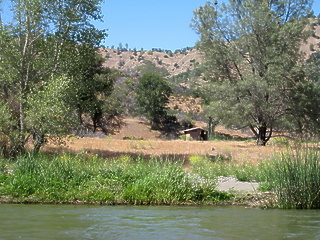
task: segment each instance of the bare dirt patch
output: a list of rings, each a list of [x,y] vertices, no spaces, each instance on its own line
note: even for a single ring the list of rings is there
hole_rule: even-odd
[[[117,140],[123,140],[124,138],[139,139],[158,140],[160,137],[160,133],[157,131],[153,131],[146,120],[139,119],[133,118],[126,118],[128,119],[124,119],[124,122],[119,132],[114,135],[111,135],[110,138]]]

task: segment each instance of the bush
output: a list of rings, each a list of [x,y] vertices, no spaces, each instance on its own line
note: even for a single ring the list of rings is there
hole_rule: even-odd
[[[305,147],[300,147],[293,149],[288,153],[284,153],[273,160],[269,166],[265,168],[268,186],[277,194],[280,208],[309,209],[320,209],[320,158],[319,151],[312,148]]]

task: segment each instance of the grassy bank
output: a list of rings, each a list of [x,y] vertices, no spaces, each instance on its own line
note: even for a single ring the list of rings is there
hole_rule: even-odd
[[[7,163],[2,159],[2,172],[0,175],[0,193],[3,201],[61,203],[90,203],[113,204],[216,204],[229,199],[232,195],[214,190],[217,182],[208,180],[195,181],[194,178],[182,170],[182,162],[172,162],[165,160],[161,160],[153,159],[146,161],[140,158],[135,159],[125,156],[109,160],[104,160],[97,157],[86,157],[82,155],[62,155],[56,156],[43,154],[35,156],[22,156],[12,163]],[[8,168],[12,168],[12,172],[8,172]]]
[[[187,165],[181,161],[165,160],[161,158],[147,159],[130,157],[126,155],[110,159],[102,159],[96,155],[90,156],[82,154],[66,154],[54,155],[50,154],[28,155],[22,156],[15,160],[0,160],[0,201],[5,202],[71,203],[116,204],[199,204],[248,203],[248,199],[261,202],[264,207],[315,209],[320,209],[320,157],[318,148],[303,147],[299,146],[277,155],[270,159],[253,164],[244,162],[235,164],[233,160],[220,157],[212,158],[199,155],[191,156]],[[233,176],[242,181],[255,181],[260,182],[260,193],[254,193],[243,199],[243,195],[236,192],[228,193],[216,190],[218,176]],[[271,192],[273,196],[267,195],[269,199],[264,201],[259,194],[264,191]]]
[[[212,161],[208,158],[201,156],[194,156],[189,159],[193,165],[192,170],[195,174],[199,174],[205,178],[213,178],[216,176],[233,176],[242,181],[256,181],[261,183],[259,189],[261,191],[273,192],[273,198],[268,200],[266,207],[273,207],[287,209],[320,209],[320,160],[319,147],[303,145],[299,144],[288,148],[287,150],[275,155],[271,160],[261,161],[257,165],[249,163],[244,163],[236,165],[230,160],[228,161],[216,159],[216,161]]]
[[[291,148],[287,153],[283,153],[275,157],[274,160],[267,164],[264,164],[264,169],[266,186],[273,191],[274,191],[277,197],[277,201],[278,207],[288,209],[320,209],[320,156],[318,147],[300,147]]]

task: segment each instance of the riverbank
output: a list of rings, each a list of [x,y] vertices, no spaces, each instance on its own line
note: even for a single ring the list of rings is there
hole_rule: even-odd
[[[208,203],[180,203],[168,204],[170,203],[162,204],[138,204],[126,203],[122,203],[96,202],[86,202],[78,200],[74,201],[57,202],[55,201],[40,201],[36,199],[28,198],[18,198],[10,196],[0,196],[0,204],[45,204],[52,205],[50,204],[59,205],[90,205],[113,206],[138,205],[157,206],[165,205],[178,206],[240,206],[245,207],[266,209],[275,207],[275,197],[274,193],[270,192],[257,192],[253,193],[242,191],[240,191],[235,194],[235,192],[232,193],[232,198],[227,201],[222,201],[213,203],[206,202]]]
[[[2,160],[0,178],[0,203],[43,203],[119,205],[123,204],[144,205],[202,205],[247,204],[247,199],[258,199],[257,183],[247,183],[239,181],[234,178],[218,177],[214,174],[205,173],[203,164],[211,159],[198,156],[191,157],[187,168],[184,161],[156,158],[152,159],[134,158],[126,156],[110,159],[104,159],[95,155],[75,154],[61,154],[57,155],[47,154],[21,156],[15,161],[8,161]]]
[[[56,203],[118,205],[243,205],[267,208],[287,208],[320,209],[320,176],[319,171],[320,165],[318,148],[313,147],[297,147],[271,159],[255,163],[249,162],[236,163],[231,159],[221,155],[214,156],[196,155],[188,156],[188,158],[150,157],[124,155],[114,158],[103,158],[96,154],[86,153],[62,153],[57,154],[45,153],[34,155],[30,153],[13,160],[0,159],[0,201],[4,202],[29,203]]]

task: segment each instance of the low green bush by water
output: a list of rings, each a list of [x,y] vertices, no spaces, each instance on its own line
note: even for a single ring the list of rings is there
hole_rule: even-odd
[[[193,204],[206,203],[211,204],[230,199],[231,195],[226,193],[220,192],[215,190],[216,185],[214,181],[208,181],[196,182],[192,177],[182,170],[182,162],[174,163],[166,160],[152,159],[147,161],[140,158],[135,159],[125,156],[116,159],[106,160],[95,157],[85,157],[82,155],[69,155],[65,154],[56,156],[40,154],[41,155],[20,156],[12,166],[12,173],[0,173],[0,195],[1,199],[11,199],[11,201],[28,202],[52,202],[61,203],[65,202],[74,203],[129,204]]]
[[[276,157],[265,169],[266,177],[267,177],[266,182],[269,186],[270,189],[276,193],[278,200],[278,204],[280,208],[292,209],[320,209],[320,159],[319,150],[316,148],[300,147],[302,146],[291,149],[288,153],[284,153]]]

